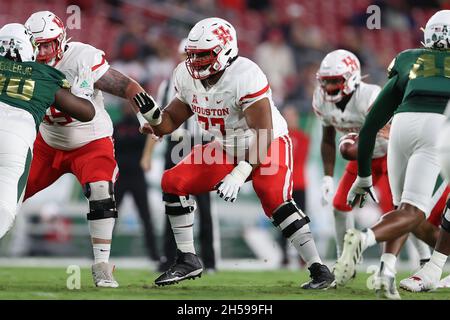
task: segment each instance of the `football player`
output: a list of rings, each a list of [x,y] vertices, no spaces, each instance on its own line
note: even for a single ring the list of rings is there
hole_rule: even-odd
[[[190,154],[174,167],[164,172],[161,182],[166,211],[174,233],[178,249],[176,263],[154,281],[158,285],[167,285],[200,276],[204,269],[194,249],[193,232],[194,213],[196,206],[193,195],[215,190],[224,201],[234,202],[242,185],[248,180],[252,180],[253,186],[266,214],[298,251],[310,270],[311,280],[301,286],[306,289],[325,289],[334,283],[333,275],[320,259],[308,224],[310,219],[300,210],[292,199],[292,146],[285,121],[272,101],[270,87],[266,77],[259,67],[249,59],[238,56],[237,36],[234,27],[228,22],[219,18],[208,18],[198,22],[190,31],[186,46],[187,59],[175,69],[173,77],[177,95],[162,112],[156,104],[150,109],[146,107],[150,98],[144,94],[140,94],[137,99],[144,117],[149,121],[158,137],[171,133],[193,115],[202,127],[216,138],[212,143],[195,146]]]
[[[316,76],[318,81],[313,97],[313,110],[322,123],[322,130],[321,151],[324,174],[322,182],[322,204],[327,205],[334,195],[333,206],[335,221],[337,252],[338,258],[341,253],[346,230],[354,227],[353,220],[349,213],[353,209],[347,203],[346,196],[357,175],[357,160],[349,161],[340,180],[336,193],[334,194],[334,178],[333,180],[336,154],[336,144],[335,139],[336,131],[344,134],[359,132],[369,111],[371,106],[381,89],[378,85],[368,84],[361,80],[361,71],[359,59],[351,52],[341,49],[329,52],[322,61]],[[380,134],[376,137],[375,148],[371,165],[374,177],[374,184],[380,187],[379,192],[381,199],[380,207],[383,213],[393,210],[392,198],[388,183],[386,157],[388,140]]]
[[[347,229],[354,228],[354,218],[349,214],[352,209],[347,203],[347,194],[357,175],[357,163],[356,159],[348,162],[343,175],[340,180],[336,193],[334,194],[334,181],[333,177],[336,153],[336,146],[335,139],[336,131],[345,134],[359,132],[374,101],[381,89],[378,85],[368,84],[361,80],[361,71],[359,59],[353,53],[342,49],[331,52],[324,58],[316,75],[318,83],[313,96],[313,110],[323,124],[321,150],[324,172],[322,187],[322,204],[326,206],[334,195],[333,203],[337,250],[337,256],[341,256],[344,236]],[[387,150],[389,131],[388,124],[377,133],[372,161],[372,171],[374,184],[378,189],[380,197],[380,207],[383,213],[389,212],[394,209],[391,192],[389,186],[387,170]],[[421,265],[429,260],[431,253],[428,245],[412,234],[411,239],[419,254]]]
[[[73,82],[80,72],[82,65],[87,65],[92,71],[95,89],[92,100],[97,111],[93,120],[84,124],[57,110],[52,106],[47,110],[34,146],[34,156],[31,166],[30,174],[26,190],[25,199],[46,188],[66,173],[73,173],[83,187],[84,193],[89,202],[89,212],[87,216],[94,254],[94,262],[92,269],[94,284],[99,287],[119,287],[112,274],[114,267],[109,262],[112,234],[117,212],[114,196],[114,186],[118,173],[118,169],[114,155],[114,147],[112,137],[113,128],[111,120],[104,107],[102,91],[124,98],[129,100],[137,113],[137,106],[133,106],[133,99],[137,94],[145,92],[139,84],[130,78],[109,67],[103,51],[84,43],[67,41],[64,24],[53,12],[41,11],[31,15],[25,23],[34,35],[39,47],[38,62],[52,66],[65,74],[69,82]],[[149,133],[151,129],[140,116],[141,131]]]
[[[15,23],[4,25],[0,30],[0,155],[0,239],[12,227],[17,211],[22,202],[31,162],[33,149],[33,143],[36,137],[36,132],[46,110],[52,104],[58,109],[79,120],[84,122],[92,120],[95,114],[95,109],[89,99],[94,90],[89,70],[85,70],[73,83],[71,90],[73,94],[67,90],[70,86],[63,73],[51,67],[34,62],[37,55],[37,49],[32,33],[21,24]]]
[[[450,61],[450,36],[447,31],[450,21],[450,11],[444,10],[438,12],[429,19],[424,31],[424,48],[403,51],[394,59],[389,68],[389,79],[374,103],[360,132],[358,146],[358,176],[349,192],[347,199],[350,204],[363,206],[368,195],[377,201],[372,185],[371,160],[377,131],[393,117],[388,148],[388,162],[389,180],[394,202],[398,209],[383,216],[377,224],[363,232],[351,229],[345,235],[343,251],[335,266],[336,283],[343,285],[349,280],[354,272],[355,265],[360,259],[364,250],[378,242],[387,241],[384,252],[381,258],[380,270],[375,282],[375,289],[380,296],[395,299],[400,299],[395,282],[395,267],[396,257],[410,231],[433,247],[435,243],[418,232],[432,208],[432,196],[437,184],[440,168],[437,157],[436,139],[440,133],[440,129],[445,120],[443,113],[450,95],[450,74],[447,66]],[[429,263],[440,265],[446,260],[433,254]]]

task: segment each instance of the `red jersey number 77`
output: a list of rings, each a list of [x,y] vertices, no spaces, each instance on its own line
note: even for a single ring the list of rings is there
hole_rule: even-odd
[[[209,130],[210,127],[219,126],[221,132],[224,137],[225,135],[225,122],[224,118],[211,118],[205,117],[198,115],[198,121],[204,124],[204,128],[205,130]]]

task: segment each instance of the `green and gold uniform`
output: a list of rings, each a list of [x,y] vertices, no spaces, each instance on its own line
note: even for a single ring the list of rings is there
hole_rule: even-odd
[[[0,56],[0,101],[14,107],[26,110],[32,114],[37,126],[41,123],[46,110],[54,101],[55,93],[61,88],[69,88],[70,86],[63,73],[56,69],[46,65],[33,62],[15,62]]]
[[[69,84],[65,78],[64,74],[51,67],[33,62],[15,62],[0,56],[0,239],[9,230],[13,223],[18,207],[22,201],[31,161],[33,144],[36,137],[37,129],[43,118],[46,109],[53,104],[56,92],[61,88],[68,88]]]
[[[388,81],[373,104],[359,135],[358,152],[358,176],[365,177],[371,175],[371,157],[377,132],[393,117],[388,150],[388,169],[390,185],[395,206],[401,203],[409,203],[428,213],[430,209],[430,201],[440,169],[437,161],[436,144],[437,135],[445,117],[442,115],[450,97],[450,51],[427,49],[409,49],[399,54],[393,61],[388,69]]]

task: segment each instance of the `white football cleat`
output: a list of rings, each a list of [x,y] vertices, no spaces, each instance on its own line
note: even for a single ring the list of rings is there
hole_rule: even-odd
[[[401,300],[401,297],[397,289],[395,277],[390,276],[383,274],[378,274],[374,279],[374,288],[378,298],[384,299],[397,300]]]
[[[442,272],[442,270],[434,264],[429,262],[424,265],[424,267],[410,277],[401,281],[400,282],[400,288],[412,292],[423,292],[435,290],[439,284],[439,282]]]
[[[118,282],[114,279],[113,274],[115,266],[108,263],[102,262],[92,265],[92,273],[93,279],[95,286],[100,287],[116,288],[120,286],[119,285]]]
[[[442,279],[441,279],[437,287],[438,288],[450,288],[450,275],[446,277]]]
[[[349,280],[353,278],[356,272],[356,264],[361,263],[362,254],[364,246],[362,232],[355,229],[349,229],[346,233],[344,238],[344,242],[343,251],[341,257],[337,261],[334,267],[334,272],[337,286],[345,286]]]

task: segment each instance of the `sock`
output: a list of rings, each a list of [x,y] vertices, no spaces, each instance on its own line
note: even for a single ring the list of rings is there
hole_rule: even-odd
[[[441,253],[435,250],[434,251],[430,259],[430,263],[432,263],[439,267],[442,270],[445,264],[447,259],[447,255]]]
[[[94,263],[96,264],[102,262],[108,263],[110,254],[111,246],[111,244],[95,243],[93,243]]]
[[[193,230],[194,216],[194,212],[189,213],[181,215],[168,215],[169,220],[173,231],[175,240],[178,248],[181,252],[189,252],[195,254]]]
[[[293,245],[302,258],[306,263],[308,268],[314,263],[318,263],[322,264],[322,262],[316,248],[315,243],[313,238],[308,224],[306,224],[298,230],[291,236],[288,239]]]
[[[422,260],[429,260],[431,256],[431,251],[429,246],[424,242],[412,234],[410,236],[411,241],[416,249],[419,255],[419,258],[422,262]]]
[[[115,222],[115,218],[105,218],[107,219],[88,220],[89,231],[92,238],[107,240],[111,240],[114,226]],[[110,254],[111,247],[111,243],[107,244],[101,243],[93,243],[94,263],[98,263],[103,262],[108,263]]]
[[[380,260],[383,265],[383,270],[381,270],[384,274],[391,277],[395,277],[396,273],[396,268],[395,266],[397,258],[394,254],[388,253],[383,253]]]
[[[367,248],[372,246],[376,244],[377,243],[375,237],[375,236],[372,230],[368,228],[362,232],[363,242],[364,247],[363,250],[367,249]]]
[[[352,228],[351,223],[351,217],[349,216],[350,212],[345,212],[334,209],[335,227],[335,237],[337,249],[337,257],[340,257],[342,253],[343,247],[344,237],[347,230],[347,229]]]
[[[112,235],[115,223],[116,218],[104,218],[106,219],[88,220],[89,233],[90,231],[91,238],[106,239],[112,239]]]

